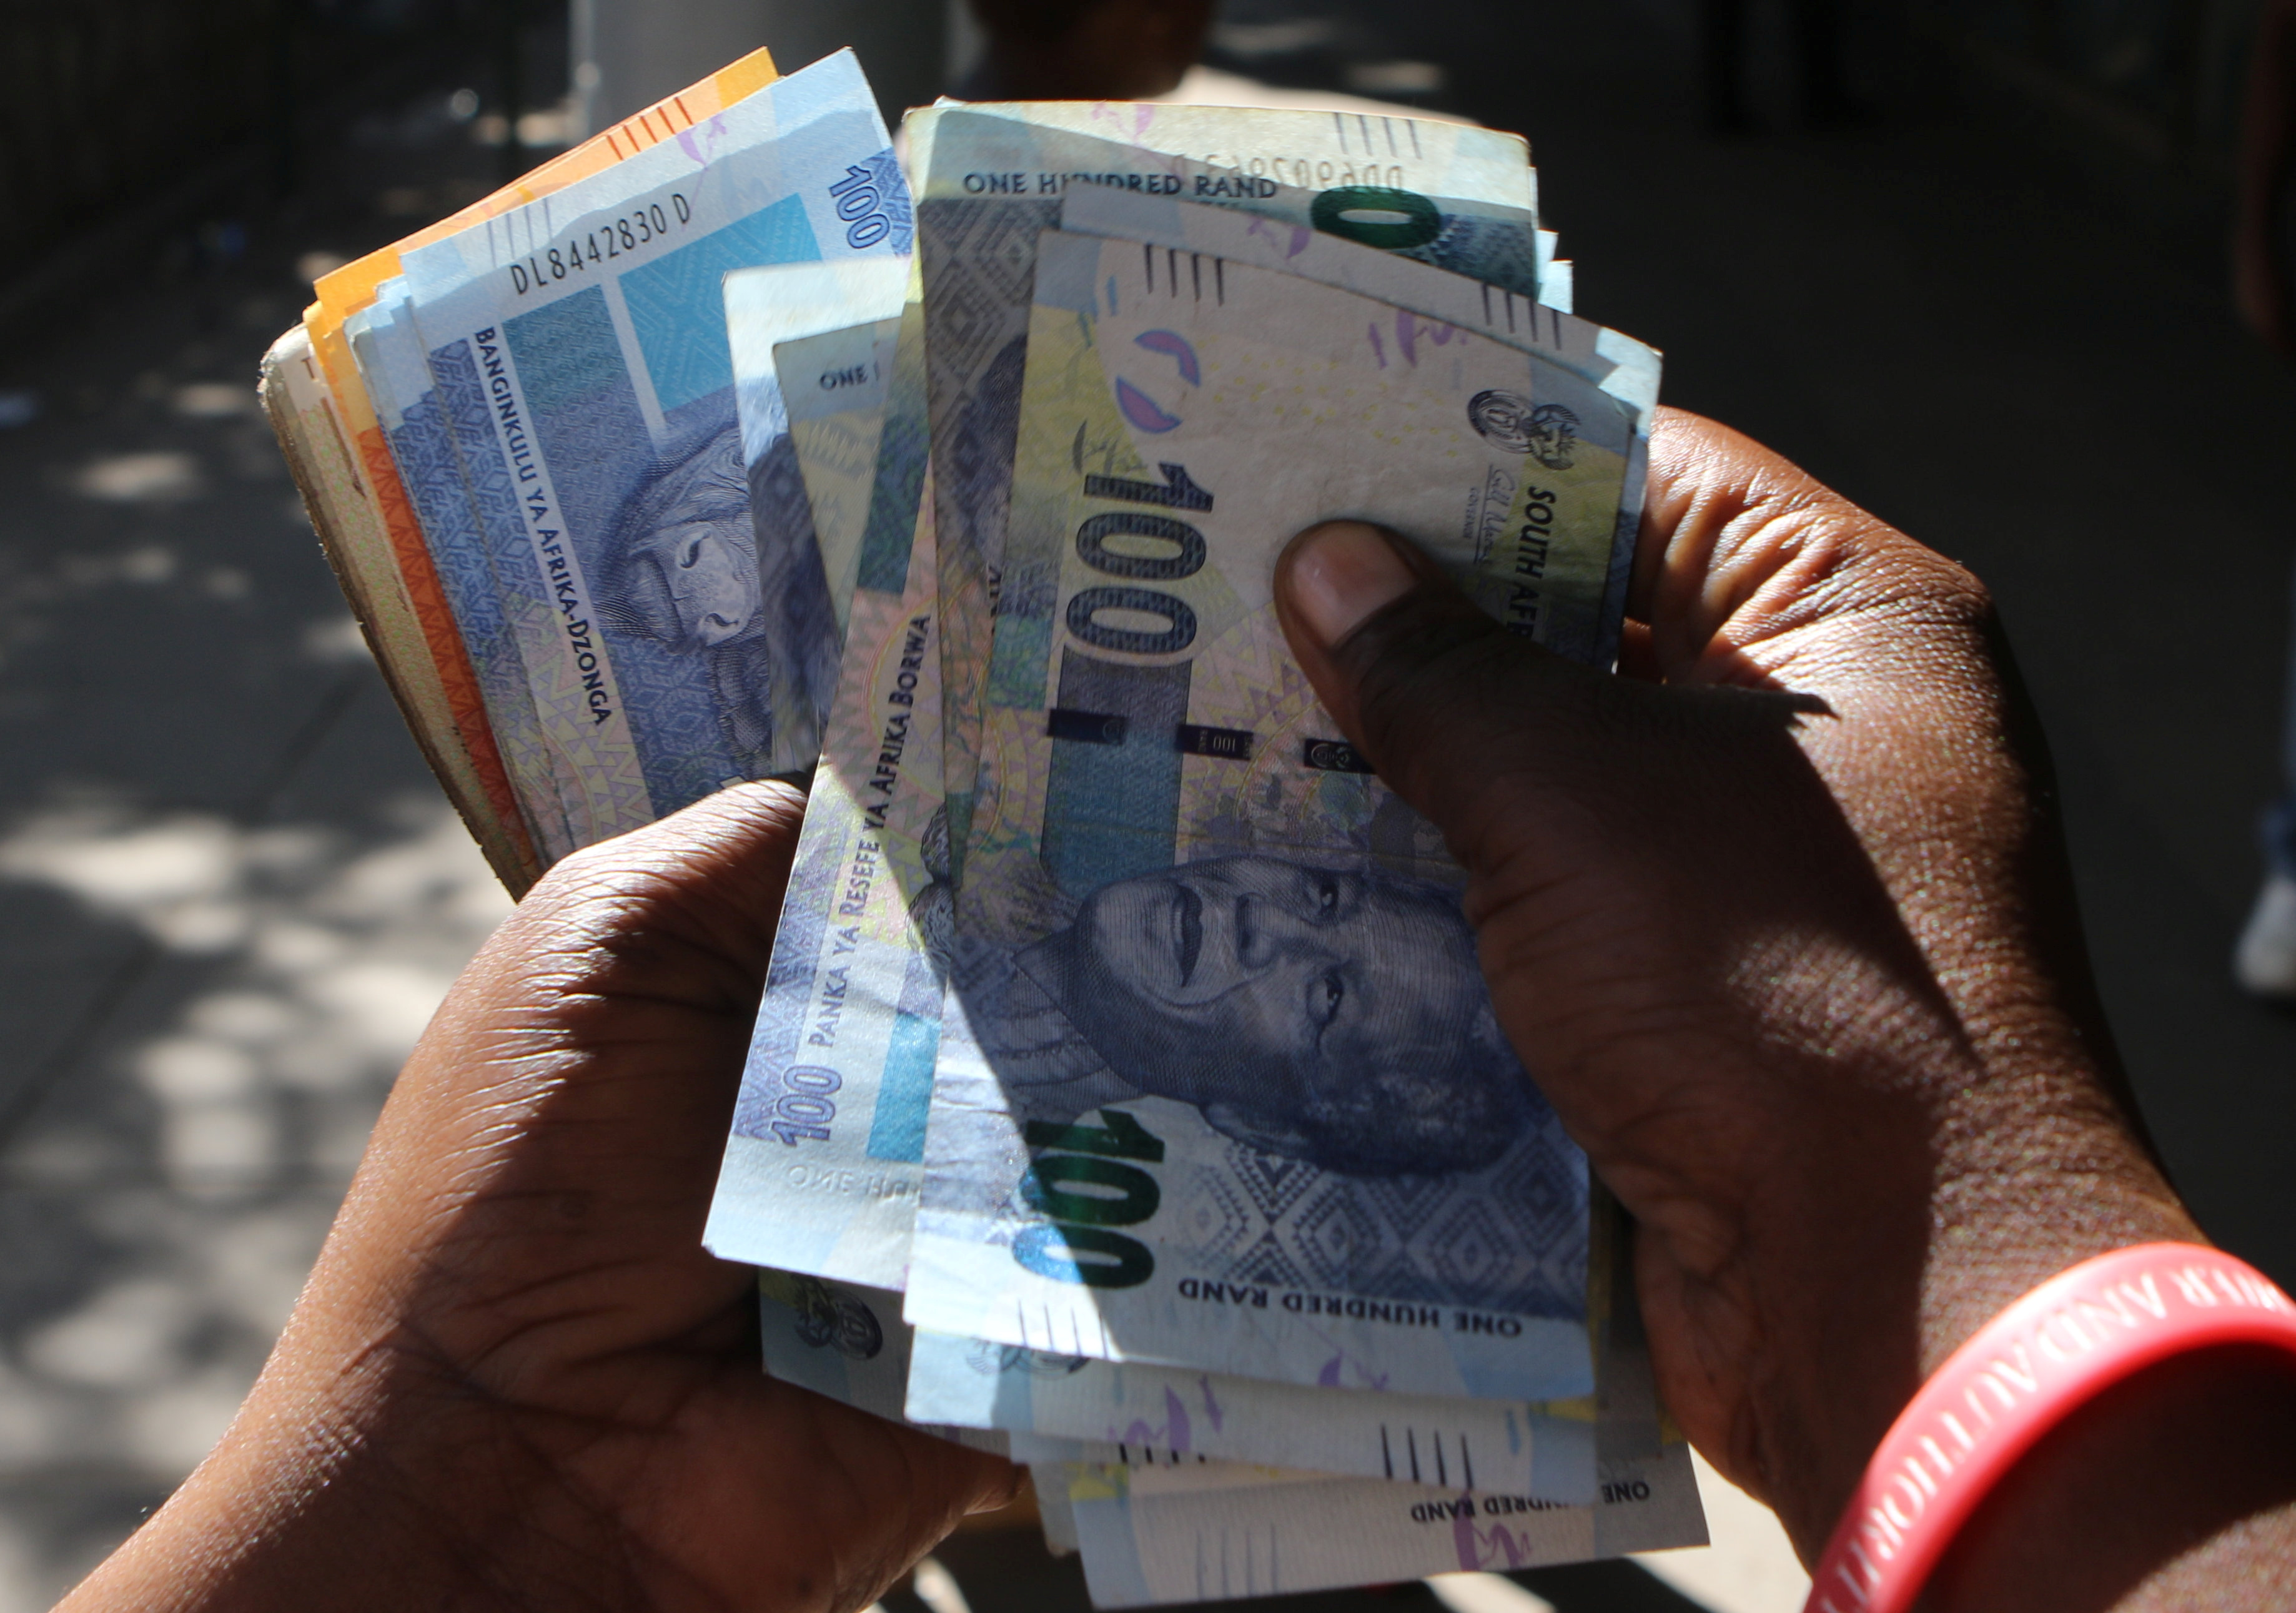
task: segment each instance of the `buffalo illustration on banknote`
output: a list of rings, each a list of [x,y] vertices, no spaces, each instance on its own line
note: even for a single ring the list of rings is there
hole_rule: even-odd
[[[791,752],[791,734],[775,747],[776,726],[815,720],[816,700],[787,696],[833,681],[837,636],[801,482],[785,433],[756,465],[744,468],[741,433],[729,411],[722,422],[679,444],[639,482],[621,506],[605,547],[603,572],[594,585],[599,610],[612,626],[679,654],[703,657],[725,743],[750,776],[770,770],[775,751]],[[771,532],[775,541],[759,544],[759,531]],[[797,741],[800,750],[818,745],[816,740]]]

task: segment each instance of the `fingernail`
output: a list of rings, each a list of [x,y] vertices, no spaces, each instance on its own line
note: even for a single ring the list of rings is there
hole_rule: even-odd
[[[1302,540],[1289,570],[1289,601],[1322,644],[1339,643],[1373,614],[1410,591],[1417,579],[1388,542],[1374,527],[1353,521],[1335,522],[1311,530]]]

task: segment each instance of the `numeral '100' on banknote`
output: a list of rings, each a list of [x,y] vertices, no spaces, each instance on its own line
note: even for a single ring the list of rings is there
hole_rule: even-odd
[[[901,321],[889,375],[881,374],[882,327],[873,323],[778,348],[794,414],[820,426],[832,408],[818,394],[844,394],[850,430],[879,440],[875,472],[849,573],[855,577],[839,677],[705,1241],[722,1257],[895,1290],[904,1283],[939,1028],[941,988],[930,940],[945,936],[950,904],[939,761],[941,730],[932,513],[925,462],[922,310],[912,302]]]
[[[1332,766],[1334,728],[1291,659],[1270,597],[1276,552],[1300,526],[1335,515],[1378,520],[1425,542],[1496,617],[1560,651],[1594,655],[1635,437],[1632,412],[1563,363],[1340,290],[1160,247],[1048,233],[1040,238],[972,839],[966,853],[947,1015],[906,1314],[919,1327],[1063,1353],[1185,1365],[1284,1381],[1537,1400],[1585,1392],[1586,1167],[1498,1034],[1440,837],[1374,778]]]

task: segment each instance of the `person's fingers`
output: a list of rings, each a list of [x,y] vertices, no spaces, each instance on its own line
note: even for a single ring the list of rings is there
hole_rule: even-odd
[[[1357,521],[1332,521],[1299,534],[1278,560],[1275,580],[1276,609],[1292,648],[1322,701],[1361,751],[1406,796],[1417,795],[1400,780],[1403,770],[1441,759],[1402,727],[1480,706],[1488,696],[1508,702],[1526,683],[1571,682],[1571,668],[1524,641],[1512,636],[1452,585],[1421,551],[1380,528]]]
[[[1311,528],[1296,538],[1278,561],[1275,593],[1279,615],[1297,658],[1328,711],[1388,784],[1433,823],[1470,872],[1482,872],[1521,839],[1524,819],[1542,815],[1556,783],[1581,790],[1587,803],[1615,797],[1627,770],[1579,768],[1598,731],[1639,725],[1644,713],[1628,709],[1655,691],[1598,675],[1510,634],[1460,592],[1421,551],[1392,535],[1361,522],[1338,521]]]
[[[469,1325],[445,1334],[464,1353],[585,1284],[597,1291],[587,1314],[600,1334],[648,1327],[667,1314],[700,1321],[741,1290],[739,1273],[707,1257],[699,1240],[802,815],[802,797],[784,785],[759,784],[730,789],[667,819],[567,857],[533,890],[461,978],[411,1058],[376,1128],[330,1248],[365,1277],[386,1269],[402,1273],[373,1287],[404,1294],[414,1272]],[[544,1271],[559,1276],[547,1290],[521,1287]]]
[[[660,992],[690,1007],[751,1011],[767,970],[804,806],[804,796],[786,784],[764,782],[730,788],[644,828],[577,851],[556,864],[533,888],[460,983],[441,1017],[451,1019],[488,1004],[530,1010],[536,989],[571,996]]]
[[[551,1111],[621,1117],[628,1125],[683,1136],[693,1109],[716,1113],[728,1104],[766,973],[804,803],[787,785],[760,783],[729,789],[652,824],[567,856],[537,885],[458,982],[408,1066],[407,1097],[482,1121],[487,1111],[519,1094],[522,1102],[546,1098]],[[599,1134],[588,1144],[609,1154],[630,1139]],[[693,1149],[717,1147],[696,1131]]]
[[[1884,964],[1912,996],[1928,996],[1926,975],[1849,823],[1800,749],[1800,732],[1836,723],[1822,703],[1790,693],[1739,687],[1664,687],[1595,673],[1505,632],[1404,540],[1363,523],[1333,521],[1301,533],[1278,563],[1275,597],[1293,651],[1332,717],[1389,786],[1435,826],[1469,876],[1466,897],[1502,1025],[1583,1139],[1628,1123],[1639,1093],[1614,1079],[1578,1083],[1572,1072],[1610,1057],[1597,1026],[1623,1036],[1641,1019],[1715,1002],[1718,962],[1787,938],[1836,938]]]
[[[1904,665],[1905,652],[1975,654],[1978,625],[1990,614],[1983,588],[1967,572],[1855,505],[1776,454],[1726,427],[1679,410],[1661,409],[1651,442],[1649,486],[1627,604],[1629,629],[1621,654],[1621,671],[1672,683],[1798,688],[1835,703],[1851,686],[1939,675],[1939,667]],[[1823,653],[1808,653],[1813,635],[1824,639]]]

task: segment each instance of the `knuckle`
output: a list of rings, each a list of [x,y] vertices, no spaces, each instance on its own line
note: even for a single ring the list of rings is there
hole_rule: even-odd
[[[578,849],[554,864],[520,905],[510,927],[525,932],[529,943],[539,943],[545,954],[583,971],[601,968],[639,941],[677,899],[678,888],[647,847],[630,844],[639,837],[629,836]]]

